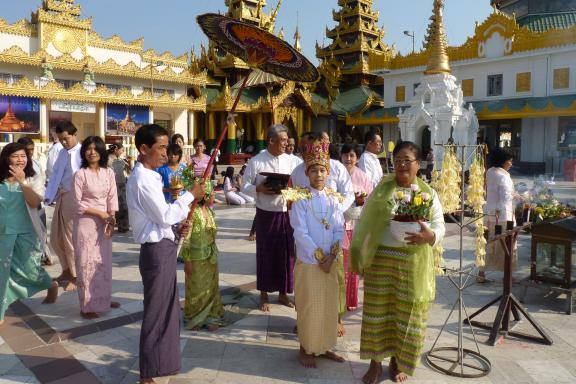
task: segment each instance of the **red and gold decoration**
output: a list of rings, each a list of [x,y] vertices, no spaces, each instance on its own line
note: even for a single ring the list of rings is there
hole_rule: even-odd
[[[311,143],[307,144],[305,149],[302,155],[304,161],[307,169],[314,165],[321,165],[327,168],[328,172],[330,169],[330,162],[329,147],[329,143],[323,140],[318,140]]]

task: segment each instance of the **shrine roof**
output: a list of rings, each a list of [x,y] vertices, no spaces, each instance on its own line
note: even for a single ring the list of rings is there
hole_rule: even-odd
[[[520,26],[524,26],[534,32],[541,33],[553,29],[566,29],[576,25],[576,12],[564,12],[560,13],[539,14],[530,15],[520,19],[517,21]]]

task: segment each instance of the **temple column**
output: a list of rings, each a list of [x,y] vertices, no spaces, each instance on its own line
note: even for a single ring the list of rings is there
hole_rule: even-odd
[[[152,106],[150,106],[149,111],[149,124],[153,124],[154,122],[154,111]]]
[[[235,120],[235,124],[231,124],[228,128],[227,135],[227,143],[226,148],[227,148],[226,152],[229,153],[236,153],[236,133],[238,126],[238,125],[242,126],[242,119],[243,115],[241,114],[237,116]],[[226,122],[226,118],[224,114],[224,122],[222,126],[223,128]]]
[[[299,136],[304,132],[305,126],[305,119],[304,112],[302,109],[298,109],[297,111],[297,115],[296,130]]]
[[[255,139],[256,143],[255,142],[256,150],[256,154],[260,152],[261,150],[266,148],[265,138],[264,127],[264,117],[262,113],[258,113],[256,123],[256,135]]]
[[[104,139],[105,138],[106,130],[106,119],[105,115],[106,105],[102,103],[101,103],[97,105],[98,120],[97,125],[97,136],[99,136]]]
[[[205,143],[207,147],[213,148],[215,144],[215,139],[216,135],[215,130],[215,112],[211,111],[210,111],[206,114],[208,114],[206,132],[206,140],[207,142]]]
[[[45,99],[40,99],[39,111],[39,115],[40,133],[41,143],[49,143],[49,118],[48,114],[47,103]]]
[[[306,130],[307,132],[311,132],[313,129],[313,116],[314,115],[310,114],[307,116],[306,123]]]
[[[195,112],[189,109],[188,114],[188,145],[192,145],[195,138],[195,134],[196,118]]]

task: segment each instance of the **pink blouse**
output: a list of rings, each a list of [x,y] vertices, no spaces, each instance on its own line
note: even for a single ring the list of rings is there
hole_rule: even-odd
[[[96,172],[86,168],[82,168],[76,172],[74,179],[74,191],[78,209],[78,214],[82,216],[88,208],[94,208],[105,212],[118,211],[118,203],[117,190],[114,171],[110,168],[101,168]]]
[[[194,175],[199,177],[203,176],[204,173],[208,165],[210,158],[211,157],[205,154],[202,154],[200,158],[196,156],[192,156],[191,159],[191,165],[194,170]]]
[[[353,189],[355,193],[360,193],[364,192],[368,197],[373,190],[373,184],[368,175],[363,171],[359,168],[355,166],[350,173],[351,179],[353,185]],[[345,230],[353,230],[354,226],[354,221],[347,221],[345,224]],[[347,239],[345,237],[344,243],[347,243]]]

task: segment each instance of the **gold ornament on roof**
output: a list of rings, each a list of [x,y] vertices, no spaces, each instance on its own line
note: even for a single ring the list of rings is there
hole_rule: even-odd
[[[428,28],[428,35],[426,39],[426,47],[429,52],[429,58],[427,68],[424,73],[428,75],[430,74],[451,73],[451,69],[449,63],[449,58],[447,52],[447,41],[443,21],[443,16],[444,0],[434,0],[434,15],[430,18],[431,22]]]

